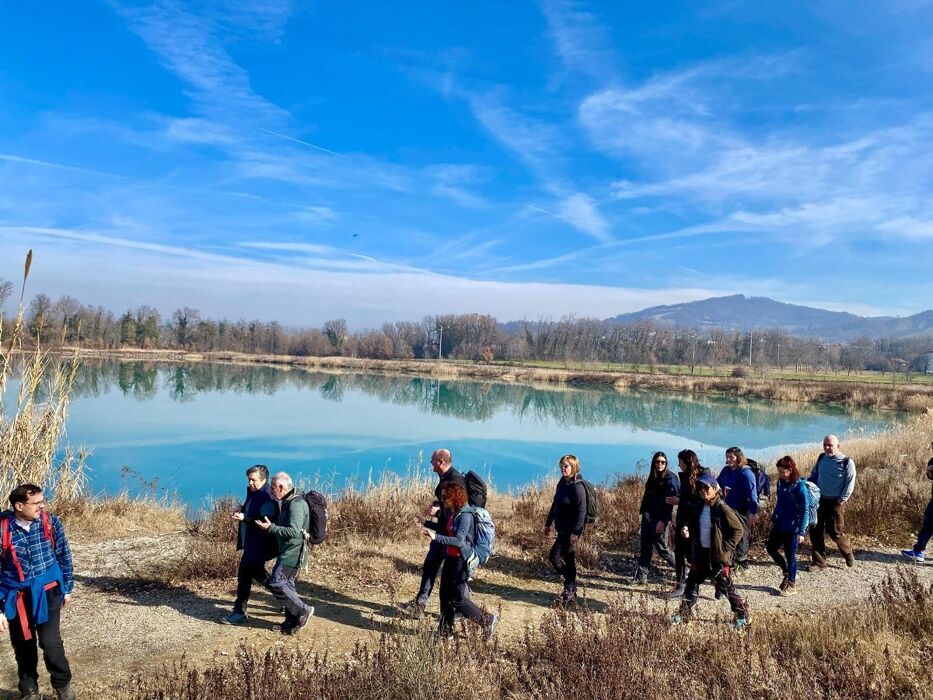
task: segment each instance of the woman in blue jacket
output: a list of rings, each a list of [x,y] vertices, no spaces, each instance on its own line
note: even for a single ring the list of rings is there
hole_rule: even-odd
[[[808,491],[800,476],[796,462],[791,456],[784,456],[777,462],[778,480],[776,505],[771,518],[773,525],[766,544],[767,551],[781,569],[784,575],[778,593],[783,596],[796,595],[797,553],[798,546],[803,542],[809,524]],[[783,548],[786,559],[780,553]]]
[[[423,533],[446,548],[440,586],[440,606],[441,610],[440,635],[445,638],[452,638],[454,617],[457,613],[483,627],[487,638],[492,636],[498,623],[498,616],[485,613],[471,598],[468,584],[469,574],[467,562],[473,551],[475,527],[474,510],[468,506],[467,490],[460,484],[452,483],[444,487],[442,495],[446,511],[449,515],[446,523],[425,523]]]
[[[675,567],[675,558],[667,544],[669,528],[672,518],[673,506],[667,502],[667,498],[678,497],[680,490],[680,484],[677,475],[669,468],[666,454],[660,451],[653,454],[650,470],[640,508],[641,521],[640,532],[640,554],[633,580],[634,584],[646,584],[653,548],[671,567]]]

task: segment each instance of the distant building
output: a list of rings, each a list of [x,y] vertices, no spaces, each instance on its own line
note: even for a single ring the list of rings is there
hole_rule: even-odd
[[[933,350],[929,351],[929,352],[919,355],[916,361],[916,367],[917,371],[933,374]]]

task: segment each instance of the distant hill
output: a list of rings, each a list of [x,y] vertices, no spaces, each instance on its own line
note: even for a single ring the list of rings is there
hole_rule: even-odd
[[[933,309],[906,317],[864,317],[845,312],[839,312],[779,302],[765,297],[749,297],[742,295],[732,295],[679,304],[651,307],[637,312],[621,314],[609,320],[614,323],[627,324],[645,320],[671,325],[732,330],[749,330],[759,328],[780,328],[793,335],[831,340],[850,340],[864,336],[871,338],[933,335]]]

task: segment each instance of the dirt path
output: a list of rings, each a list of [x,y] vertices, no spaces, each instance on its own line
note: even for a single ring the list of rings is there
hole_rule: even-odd
[[[200,661],[231,653],[244,641],[264,647],[282,643],[339,655],[348,653],[355,643],[409,623],[397,613],[396,602],[410,599],[417,588],[424,549],[420,542],[371,546],[321,547],[298,590],[317,610],[307,630],[297,637],[284,637],[270,628],[281,618],[273,599],[267,592],[254,593],[248,626],[232,627],[218,622],[230,609],[236,581],[174,587],[134,581],[131,569],[139,572],[150,557],[166,557],[186,544],[180,535],[125,539],[108,543],[74,545],[77,568],[75,598],[63,614],[63,633],[75,675],[75,684],[85,697],[106,698],[106,688],[137,671],[159,667],[182,657]],[[754,624],[766,624],[770,614],[802,614],[831,606],[856,603],[902,565],[898,551],[878,548],[858,549],[855,569],[849,569],[835,556],[826,571],[800,574],[798,581],[799,596],[779,598],[774,590],[780,578],[777,568],[759,550],[757,562],[737,579],[738,589],[748,598]],[[473,586],[477,601],[502,615],[499,635],[513,639],[550,609],[559,587],[555,577],[543,572],[539,563],[522,558],[520,550],[505,550],[492,559]],[[581,576],[581,592],[589,609],[599,612],[618,596],[641,596],[651,605],[674,607],[664,596],[671,583],[658,577],[646,586],[630,586],[633,559],[621,556],[610,560],[609,570]],[[729,614],[725,601],[713,602],[711,586],[704,586],[697,612],[701,620]],[[15,688],[14,663],[9,645],[2,646],[2,688]],[[933,580],[933,567],[907,564],[928,584]],[[18,698],[17,693],[0,694],[0,698]],[[49,688],[43,671],[43,688]],[[430,606],[436,611],[436,596]]]

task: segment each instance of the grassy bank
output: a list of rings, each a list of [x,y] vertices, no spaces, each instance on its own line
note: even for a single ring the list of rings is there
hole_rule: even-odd
[[[745,376],[745,368],[704,368],[704,373],[688,374],[688,368],[661,367],[651,371],[637,371],[647,366],[611,366],[592,364],[564,367],[551,363],[530,363],[521,365],[489,364],[461,361],[411,360],[377,360],[342,357],[305,357],[233,353],[189,353],[184,351],[127,349],[118,351],[82,350],[82,356],[156,361],[254,363],[306,370],[373,372],[422,375],[448,379],[468,378],[510,382],[597,385],[615,388],[619,390],[636,389],[770,399],[783,401],[840,404],[855,408],[898,410],[919,413],[933,405],[933,383],[926,378],[911,384],[882,382],[874,375],[851,376],[841,375],[794,375],[778,372],[758,372]]]

